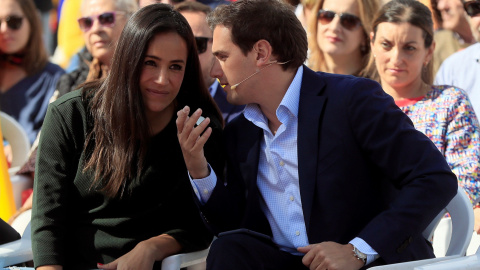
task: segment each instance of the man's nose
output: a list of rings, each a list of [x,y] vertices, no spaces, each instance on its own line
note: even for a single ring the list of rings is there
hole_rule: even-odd
[[[219,78],[223,77],[223,71],[218,60],[218,59],[215,58],[211,69],[210,74],[211,77],[219,79]]]

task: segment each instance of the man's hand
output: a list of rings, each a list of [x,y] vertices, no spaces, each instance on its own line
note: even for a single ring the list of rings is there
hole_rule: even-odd
[[[343,245],[333,242],[321,242],[323,243],[309,245],[305,247],[299,247],[298,251],[306,254],[305,255],[302,260],[303,264],[311,270],[326,270],[324,269],[333,270],[357,270],[364,266],[363,261],[356,258],[353,254],[353,248],[351,244]]]
[[[177,118],[176,122],[178,139],[182,150],[187,169],[193,179],[199,179],[207,177],[209,174],[207,161],[204,155],[204,151],[203,149],[205,144],[212,132],[212,128],[207,127],[210,122],[210,118],[205,118],[201,124],[195,127],[195,124],[200,117],[203,110],[199,109],[193,113],[191,117],[189,117],[190,108],[187,106],[177,112]]]

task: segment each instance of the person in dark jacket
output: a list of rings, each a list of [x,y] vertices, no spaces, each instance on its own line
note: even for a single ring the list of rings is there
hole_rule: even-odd
[[[130,18],[123,31],[112,59],[113,64],[106,78],[86,84],[82,88],[64,95],[49,106],[39,144],[34,185],[34,199],[32,215],[32,244],[35,266],[37,270],[52,269],[157,269],[161,267],[160,261],[175,253],[192,251],[207,248],[212,238],[202,221],[192,197],[188,175],[176,134],[175,113],[179,106],[189,106],[193,109],[201,108],[212,137],[204,152],[213,161],[212,166],[217,170],[223,170],[221,143],[223,122],[219,111],[204,84],[199,67],[198,56],[192,32],[184,17],[167,5],[155,4],[141,9]]]

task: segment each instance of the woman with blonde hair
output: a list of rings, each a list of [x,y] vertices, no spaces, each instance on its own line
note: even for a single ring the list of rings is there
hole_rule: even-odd
[[[368,34],[371,32],[372,16],[378,10],[379,4],[379,0],[320,0],[315,3],[312,10],[312,15],[308,24],[309,44],[310,55],[308,61],[308,65],[312,70],[334,73],[360,76],[364,76],[364,69],[367,65],[370,53]]]

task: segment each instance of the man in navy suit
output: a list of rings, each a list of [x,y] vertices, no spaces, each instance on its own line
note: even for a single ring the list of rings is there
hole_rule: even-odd
[[[219,237],[212,244],[207,261],[207,269],[359,269],[381,264],[388,264],[434,257],[431,244],[422,236],[422,232],[436,215],[447,205],[457,192],[457,180],[442,155],[428,138],[416,130],[409,119],[375,81],[356,77],[314,72],[303,65],[307,54],[307,40],[305,32],[288,5],[276,0],[242,0],[216,9],[207,20],[214,31],[212,50],[217,60],[210,73],[225,86],[228,101],[234,104],[247,104],[244,112],[227,126],[224,133],[227,159],[226,176],[211,169],[203,154],[203,146],[211,133],[208,118],[195,127],[202,111],[190,113],[188,106],[179,111],[177,121],[178,135],[197,201],[205,221]],[[338,15],[331,23],[339,23]]]
[[[199,56],[200,63],[205,83],[221,112],[226,124],[243,112],[244,106],[242,105],[235,105],[231,104],[227,101],[226,94],[219,82],[214,78],[209,75],[215,59],[211,52],[212,44],[212,31],[209,27],[206,20],[207,15],[211,12],[211,8],[208,6],[199,2],[194,2],[186,1],[175,6],[175,9],[181,13],[187,20],[191,27],[196,40]]]

